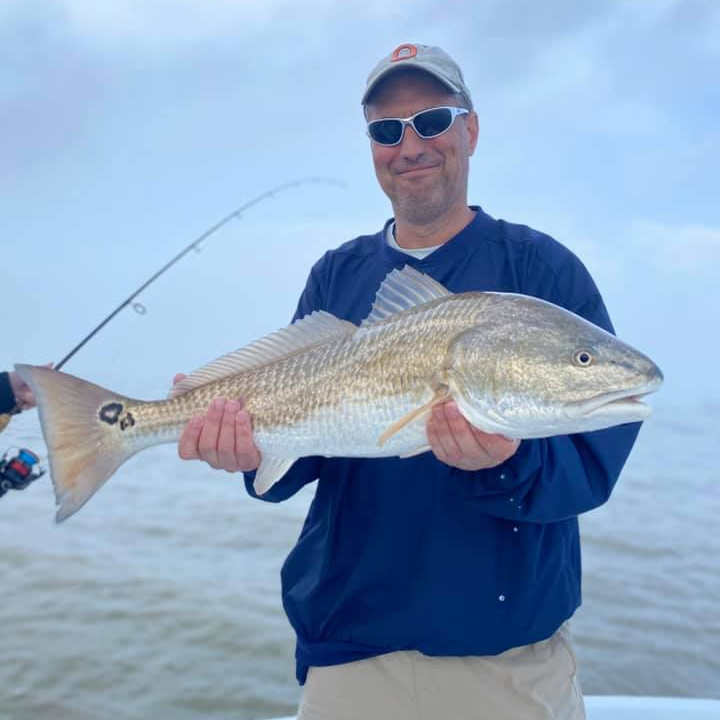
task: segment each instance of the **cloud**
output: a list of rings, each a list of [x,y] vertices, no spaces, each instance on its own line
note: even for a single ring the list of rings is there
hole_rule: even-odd
[[[131,0],[108,0],[104,2],[87,2],[83,0],[56,0],[48,2],[50,13],[68,34],[93,45],[102,45],[109,41],[138,44],[137,50],[153,50],[156,43],[166,44],[200,39],[214,35],[245,35],[252,27],[269,21],[292,4],[287,0],[269,0],[262,2],[235,0],[208,0],[192,2],[174,2],[170,0],[145,0],[142,4]],[[16,18],[36,14],[21,0],[10,1],[4,7],[5,15]]]
[[[476,79],[488,96],[488,105],[505,106],[527,122],[531,113],[535,123],[551,118],[555,126],[587,129],[597,133],[660,134],[668,128],[668,118],[683,117],[709,99],[703,88],[714,82],[720,50],[720,5],[710,0],[660,0],[650,3],[639,0],[620,0],[603,3],[572,3],[559,1],[546,3],[515,2],[482,4],[474,13],[475,17],[462,38],[472,87]]]
[[[290,50],[310,46],[308,33],[332,20],[339,20],[346,26],[349,13],[355,22],[386,20],[401,14],[410,2],[395,2],[390,10],[382,0],[351,1],[338,8],[334,0],[303,0],[300,4],[294,0],[173,0],[105,0],[98,2],[83,0],[51,0],[40,14],[36,4],[22,0],[7,0],[0,8],[0,19],[15,19],[19,17],[52,15],[65,31],[84,43],[109,50],[114,46],[122,51],[138,52],[147,55],[161,54],[173,46],[192,46],[198,43],[232,41],[242,43],[264,31],[266,41],[271,35],[280,42],[273,48],[271,38],[267,46],[268,53],[275,51],[285,54]],[[303,27],[303,42],[295,42],[292,47],[286,43],[288,33],[297,33],[299,25]]]
[[[575,253],[589,269],[603,293],[608,292],[621,296],[630,287],[643,287],[651,294],[676,283],[693,291],[713,288],[720,273],[720,227],[698,223],[672,223],[650,218],[637,217],[629,220],[615,230],[586,225],[581,217],[571,212],[550,208],[544,213],[533,216],[533,225],[550,233]]]
[[[655,221],[638,219],[633,221],[624,235],[628,241],[632,258],[640,266],[648,264],[659,272],[673,277],[684,276],[717,279],[720,275],[720,229],[697,224],[683,225],[667,225]]]

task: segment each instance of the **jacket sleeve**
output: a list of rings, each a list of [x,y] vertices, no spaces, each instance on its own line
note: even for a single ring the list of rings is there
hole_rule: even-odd
[[[305,486],[318,478],[324,458],[312,456],[301,458],[295,462],[284,476],[263,495],[258,495],[253,487],[256,471],[244,473],[244,479],[247,492],[252,497],[269,502],[280,502],[289,498]],[[324,300],[322,292],[322,259],[312,269],[292,320],[293,322],[316,310],[324,309]]]
[[[473,472],[453,469],[470,501],[489,514],[506,519],[539,523],[549,523],[568,519],[599,506],[608,500],[638,434],[641,423],[631,423],[599,431],[533,440],[523,440],[514,456],[495,468]],[[596,293],[579,314],[612,332],[613,328],[601,298]]]
[[[9,380],[9,374],[3,371],[0,375],[0,413],[7,413],[15,407],[16,401]]]

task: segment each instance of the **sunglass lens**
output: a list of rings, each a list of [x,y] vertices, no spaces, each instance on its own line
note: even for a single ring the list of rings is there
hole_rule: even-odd
[[[403,127],[402,123],[397,120],[391,119],[380,120],[369,123],[368,128],[368,132],[371,138],[378,143],[384,145],[394,145],[399,141],[401,136]]]
[[[447,130],[451,124],[453,119],[451,111],[446,108],[436,108],[421,113],[416,116],[414,120],[414,124],[419,134],[425,138],[429,138],[440,134]]]

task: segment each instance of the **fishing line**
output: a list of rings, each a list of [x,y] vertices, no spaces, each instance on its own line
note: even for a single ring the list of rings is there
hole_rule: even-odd
[[[244,211],[268,198],[272,197],[277,193],[306,183],[325,183],[340,187],[346,187],[343,183],[329,178],[319,177],[310,177],[279,185],[257,196],[244,204],[220,220],[188,245],[153,275],[116,308],[94,329],[58,363],[53,368],[59,370],[70,359],[93,337],[120,312],[126,307],[131,304],[138,295],[193,249],[200,251],[199,245],[218,230],[233,219],[239,219]],[[137,313],[142,315],[146,313],[146,308],[140,303],[134,303],[133,308]]]
[[[304,184],[315,183],[329,184],[341,188],[346,187],[344,183],[334,179],[325,177],[308,177],[278,185],[258,195],[242,205],[224,217],[190,243],[155,273],[118,306],[63,358],[54,366],[54,370],[59,370],[88,342],[119,313],[130,304],[138,314],[144,315],[146,311],[145,306],[138,302],[133,302],[137,296],[188,253],[193,250],[200,252],[200,244],[233,219],[240,219],[243,213],[251,207],[284,191]],[[20,409],[16,407],[8,413],[0,415],[0,433],[6,427],[12,415],[19,413]]]

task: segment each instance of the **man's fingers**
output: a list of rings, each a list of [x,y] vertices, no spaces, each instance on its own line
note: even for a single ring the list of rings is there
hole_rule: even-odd
[[[173,378],[173,385],[176,385],[186,377],[187,377],[186,374],[182,373],[177,373]]]
[[[247,412],[243,410],[241,402],[234,400],[215,399],[209,408],[206,416],[194,418],[187,425],[180,439],[178,450],[181,459],[202,459],[215,469],[222,469],[231,472],[255,470],[260,465],[261,455],[254,442],[251,421]]]
[[[444,410],[443,405],[436,405],[433,409],[432,415],[433,433],[442,453],[437,456],[442,460],[450,464],[455,464],[462,459],[462,453],[454,437]]]
[[[239,469],[238,466],[235,451],[236,442],[235,433],[235,416],[241,407],[240,403],[235,400],[229,400],[225,404],[219,431],[217,446],[217,450],[219,467],[229,472],[235,472]]]
[[[26,410],[32,408],[37,404],[31,388],[26,382],[19,377],[16,372],[12,371],[9,375],[10,385],[17,405],[20,410]]]
[[[459,412],[455,403],[447,403],[444,409],[453,435],[464,456],[466,466],[475,469],[479,467],[490,468],[498,465],[508,459],[517,451],[520,441],[507,438],[500,434],[488,433],[473,427]]]
[[[438,459],[443,462],[448,463],[448,460],[438,434],[437,425],[432,415],[431,416],[426,425],[426,432],[429,443],[433,452]]]
[[[205,418],[201,416],[197,416],[192,418],[186,426],[180,439],[178,447],[178,453],[181,459],[188,460],[195,459],[199,459],[198,446],[198,442]]]
[[[235,415],[235,451],[239,469],[245,472],[257,469],[261,461],[261,455],[254,441],[250,417],[246,411],[240,410]]]
[[[230,472],[256,470],[259,466],[262,458],[253,438],[252,425],[249,415],[243,410],[242,405],[238,400],[225,400],[219,397],[210,405],[206,416],[194,418],[187,424],[178,444],[178,453],[183,460],[204,460],[213,468]]]
[[[208,410],[205,422],[202,429],[198,443],[198,449],[200,457],[210,464],[214,469],[220,468],[217,448],[221,424],[223,416],[225,403],[225,399],[216,399],[211,404]]]
[[[435,406],[427,425],[427,437],[433,451],[439,460],[460,469],[473,470],[493,467],[503,462],[514,454],[520,441],[510,440],[500,435],[486,433],[476,429],[461,415],[455,403],[451,401]]]
[[[29,403],[34,401],[34,397],[32,391],[28,385],[24,385],[19,388],[17,393],[16,398],[19,402]]]
[[[472,427],[460,413],[454,402],[446,402],[441,408],[444,412],[448,427],[454,441],[460,452],[460,459],[465,458],[471,458],[475,460],[482,458],[489,458],[488,453],[484,445],[478,441]]]
[[[475,428],[471,427],[471,430],[476,440],[485,450],[490,458],[498,463],[503,461],[514,454],[520,444],[520,440],[510,439],[498,434],[489,434]]]

